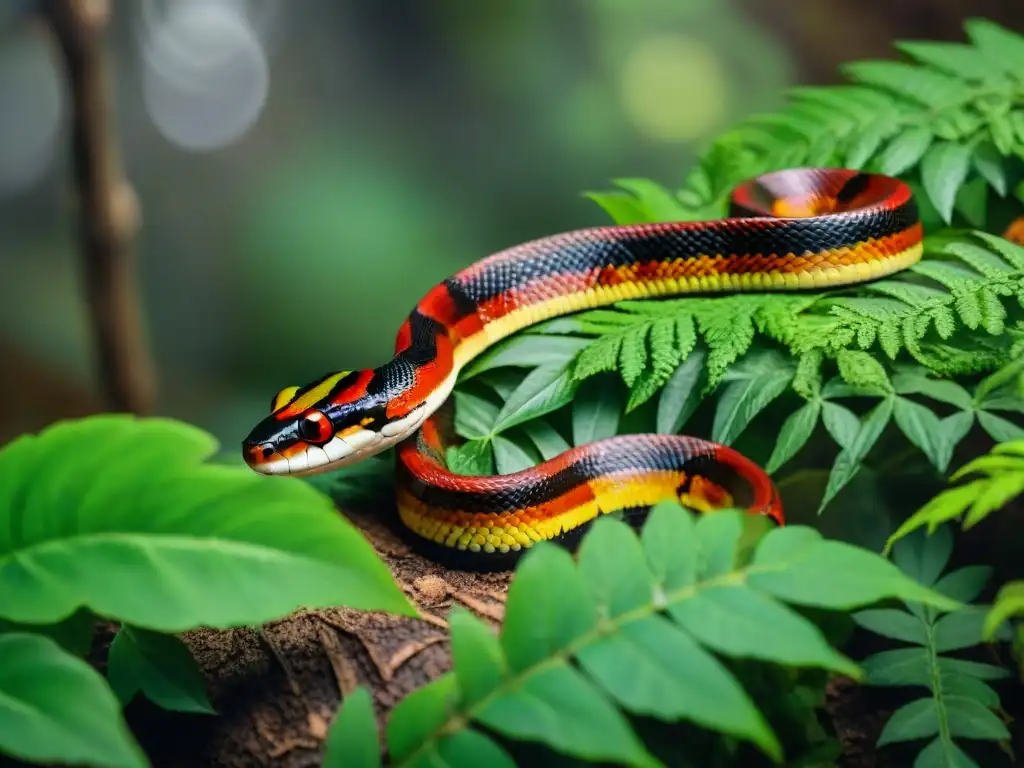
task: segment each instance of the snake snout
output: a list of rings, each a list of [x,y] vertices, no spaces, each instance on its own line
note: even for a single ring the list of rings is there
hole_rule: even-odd
[[[243,457],[247,465],[251,468],[259,470],[265,465],[270,464],[282,458],[271,443],[251,443],[247,441],[243,443]]]

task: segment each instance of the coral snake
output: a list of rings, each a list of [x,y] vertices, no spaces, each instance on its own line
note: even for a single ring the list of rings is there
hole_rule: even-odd
[[[781,500],[765,470],[730,447],[693,437],[664,434],[623,434],[573,448],[534,467],[502,476],[465,476],[448,470],[445,458],[446,427],[440,410],[465,363],[510,334],[549,318],[628,299],[686,294],[834,288],[887,276],[917,262],[922,252],[922,228],[910,189],[896,178],[842,169],[807,168],[768,173],[740,184],[731,194],[729,217],[718,220],[607,226],[571,231],[521,244],[478,261],[428,291],[399,330],[393,359],[377,369],[327,374],[303,387],[287,387],[273,399],[272,410],[243,441],[243,456],[251,468],[265,474],[309,475],[342,467],[397,445],[397,503],[401,522],[426,554],[474,571],[509,567],[533,542],[552,539],[571,546],[599,514],[617,511],[640,516],[659,500],[676,499],[697,512],[736,506],[783,523]]]

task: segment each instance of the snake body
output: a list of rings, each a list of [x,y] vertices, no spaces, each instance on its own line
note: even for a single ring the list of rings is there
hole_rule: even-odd
[[[375,370],[331,372],[302,387],[287,387],[273,399],[272,410],[243,441],[243,457],[254,470],[269,474],[306,475],[336,469],[397,445],[397,503],[401,522],[430,555],[447,557],[459,567],[474,569],[506,568],[535,542],[554,539],[571,545],[598,515],[618,510],[641,513],[662,499],[677,499],[699,512],[734,506],[784,522],[780,497],[765,471],[732,448],[693,437],[658,434],[622,435],[573,448],[523,472],[494,476],[465,476],[448,470],[445,459],[446,429],[438,414],[464,365],[504,337],[548,318],[629,299],[674,295],[832,288],[879,278],[913,265],[922,255],[922,228],[910,189],[896,178],[841,169],[791,169],[763,175],[737,186],[731,197],[728,219],[597,227],[563,233],[518,245],[476,262],[429,290],[399,330],[393,359]]]

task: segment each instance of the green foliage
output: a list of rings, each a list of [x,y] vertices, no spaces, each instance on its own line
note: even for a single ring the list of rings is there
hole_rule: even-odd
[[[554,320],[503,342],[473,363],[462,375],[456,392],[474,394],[490,404],[474,427],[456,429],[468,442],[451,451],[455,471],[478,474],[518,470],[546,458],[530,435],[541,420],[567,444],[580,442],[559,412],[586,408],[576,400],[582,382],[616,376],[620,386],[603,383],[604,395],[589,416],[622,431],[680,432],[695,414],[714,408],[709,438],[729,444],[739,439],[760,413],[783,416],[779,440],[764,462],[776,474],[813,439],[820,420],[837,450],[819,512],[854,478],[890,423],[940,472],[945,472],[957,446],[976,422],[997,441],[1024,435],[1019,425],[992,411],[1021,411],[1021,390],[977,399],[959,382],[1015,362],[1024,348],[1024,249],[992,233],[1023,212],[1024,188],[1024,65],[1006,52],[1019,49],[1024,38],[984,20],[967,22],[970,44],[902,43],[897,46],[912,61],[858,62],[844,68],[852,85],[793,89],[789,105],[776,114],[751,116],[714,142],[677,192],[645,179],[621,179],[618,191],[589,194],[618,224],[715,218],[726,215],[728,196],[738,182],[767,171],[805,165],[843,166],[898,175],[914,187],[928,235],[923,260],[905,272],[867,284],[812,294],[748,294],[631,301]],[[877,400],[867,414],[855,415],[846,399]],[[654,420],[624,418],[651,402],[657,411]],[[457,415],[467,403],[456,400]]]
[[[303,607],[347,606],[415,616],[415,611],[364,537],[336,511],[327,496],[297,479],[264,477],[246,468],[205,463],[217,446],[208,434],[171,420],[106,415],[59,423],[35,435],[25,435],[0,450],[0,692],[0,750],[26,759],[108,766],[140,766],[146,763],[128,736],[118,707],[139,692],[165,708],[195,712],[211,712],[198,670],[183,643],[161,633],[204,627],[244,626],[269,621]],[[109,686],[79,658],[90,648],[94,616],[125,623],[109,650]]]
[[[932,607],[904,600],[905,609],[884,608],[861,611],[852,616],[858,624],[876,634],[906,643],[909,647],[879,652],[862,661],[868,685],[927,688],[931,695],[913,700],[896,710],[886,724],[877,743],[881,746],[905,741],[928,740],[914,766],[956,766],[960,768],[978,768],[978,764],[956,743],[957,739],[1008,741],[1011,735],[997,713],[1001,702],[997,693],[987,682],[1008,676],[1004,668],[947,655],[982,644],[987,608],[969,604],[940,616]],[[968,566],[943,575],[953,547],[952,537],[947,527],[941,527],[930,536],[916,535],[897,542],[893,558],[902,571],[921,584],[962,603],[972,603],[982,591],[993,570],[986,566]],[[993,635],[1005,640],[1009,634],[1003,625]]]
[[[128,730],[120,714],[119,703],[101,675],[84,661],[69,654],[53,641],[39,634],[10,632],[0,635],[0,752],[30,762],[79,764],[117,768],[142,768],[149,765]]]
[[[378,733],[371,698],[366,688],[360,687],[344,699],[333,724],[330,729],[324,747],[323,768],[373,768],[380,765],[381,759]]]
[[[23,435],[0,452],[0,580],[6,586],[0,599],[0,618],[23,623],[55,623],[82,608],[147,629],[179,631],[200,626],[225,627],[264,622],[303,607],[346,605],[356,608],[411,613],[412,609],[385,566],[359,532],[337,514],[329,499],[299,479],[261,477],[247,468],[202,463],[216,448],[211,437],[187,425],[161,419],[138,420],[119,416],[100,416],[53,425],[38,435]]]
[[[141,693],[164,710],[212,714],[214,710],[209,702],[201,673],[186,645],[177,637],[127,626],[121,627],[109,648],[107,675],[110,684],[122,705],[128,704],[137,693]]]
[[[726,664],[718,657],[861,675],[858,667],[831,647],[819,628],[798,613],[794,607],[845,610],[894,596],[948,611],[959,604],[919,585],[875,553],[821,537],[814,529],[794,526],[758,535],[761,521],[734,510],[696,518],[674,502],[654,507],[639,535],[624,522],[604,517],[583,537],[577,565],[565,550],[542,541],[523,558],[509,592],[504,623],[499,638],[467,611],[455,610],[450,619],[454,672],[410,694],[390,714],[386,737],[391,766],[516,765],[506,748],[474,725],[504,739],[536,743],[581,760],[634,765],[661,765],[636,733],[632,717],[648,717],[667,723],[686,721],[754,746],[777,763],[783,759],[777,734]],[[373,724],[368,697],[361,694],[345,703],[330,736],[329,759],[352,749],[362,767],[382,765],[368,738]]]
[[[968,529],[982,521],[992,512],[1002,507],[1024,491],[1024,439],[998,444],[987,454],[970,461],[950,477],[952,483],[972,474],[979,474],[983,476],[969,482],[944,491],[931,500],[904,522],[890,538],[886,549],[915,530],[927,525],[929,533],[948,521],[963,518],[963,528]]]

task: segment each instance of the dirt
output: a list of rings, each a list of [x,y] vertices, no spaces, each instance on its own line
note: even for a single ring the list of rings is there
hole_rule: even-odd
[[[319,765],[322,742],[342,698],[361,684],[371,690],[380,721],[408,693],[449,671],[451,663],[446,618],[453,604],[460,604],[497,627],[502,619],[510,573],[476,574],[449,570],[417,555],[387,527],[367,514],[348,514],[363,531],[423,615],[423,620],[340,609],[301,612],[263,627],[262,634],[254,629],[192,631],[184,636],[207,679],[211,701],[218,712],[217,716],[186,715],[163,713],[142,700],[128,707],[128,719],[156,768],[195,768],[199,766],[280,766],[290,768]]]

